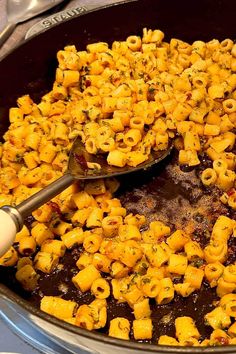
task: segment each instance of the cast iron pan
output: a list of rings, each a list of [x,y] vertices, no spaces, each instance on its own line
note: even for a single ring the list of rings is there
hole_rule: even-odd
[[[141,34],[144,27],[154,29],[159,28],[165,33],[167,41],[174,37],[190,42],[197,40],[207,41],[213,39],[235,38],[235,24],[236,4],[235,0],[199,0],[195,1],[183,0],[134,0],[103,8],[71,19],[53,27],[49,30],[35,36],[16,48],[0,62],[0,135],[4,133],[8,126],[8,109],[16,104],[16,99],[23,94],[29,94],[37,103],[41,96],[51,89],[57,64],[56,59],[56,52],[69,44],[75,44],[78,50],[84,50],[86,44],[104,40],[110,44],[115,40],[125,40],[129,34]],[[146,214],[148,221],[158,219],[168,223],[174,229],[188,224],[192,220],[195,239],[203,245],[207,242],[212,226],[219,215],[224,214],[235,219],[235,215],[219,202],[219,190],[203,188],[199,180],[200,169],[208,165],[208,160],[203,158],[201,167],[197,169],[180,169],[173,154],[159,166],[146,173],[139,173],[121,181],[121,188],[118,192],[118,196],[129,212]],[[61,295],[57,283],[64,282],[71,290],[63,297],[88,304],[92,298],[87,294],[81,295],[67,279],[72,277],[75,270],[75,263],[79,256],[81,249],[74,249],[63,259],[65,272],[56,272],[49,276],[41,275],[40,282],[40,291],[30,295],[23,292],[14,279],[14,269],[0,269],[0,292],[31,312],[61,327],[83,336],[117,345],[153,353],[158,348],[150,343],[123,342],[106,336],[107,327],[100,333],[93,333],[66,324],[43,313],[37,309],[41,295]],[[201,291],[193,294],[185,299],[176,297],[173,303],[162,306],[151,304],[153,312],[153,321],[156,325],[153,338],[155,344],[160,334],[174,335],[174,317],[188,314],[194,318],[203,340],[212,331],[204,325],[203,315],[213,308],[212,302],[216,297],[215,292],[204,283]],[[108,320],[118,316],[126,316],[132,321],[132,315],[125,304],[118,305],[111,299],[108,308]],[[235,353],[235,348],[231,346],[216,348],[178,348],[177,353],[198,352],[210,353],[214,352]],[[235,240],[229,244],[231,252],[228,263],[235,262]],[[174,352],[169,348],[161,345],[157,351],[161,353]],[[163,322],[168,314],[169,321]]]

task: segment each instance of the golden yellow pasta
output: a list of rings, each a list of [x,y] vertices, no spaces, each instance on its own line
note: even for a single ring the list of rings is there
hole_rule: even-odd
[[[90,265],[89,265],[83,269],[72,278],[72,280],[75,286],[80,289],[84,292],[90,289],[92,285],[95,280],[101,277],[100,273],[92,264]]]
[[[181,317],[176,318],[175,323],[176,333],[176,337],[177,337],[179,341],[189,340],[191,338],[199,339],[200,335],[198,329],[197,329],[195,324],[191,317],[185,316]]]
[[[34,268],[41,271],[45,273],[51,273],[59,263],[59,256],[55,254],[42,251],[39,251],[36,255],[34,259]]]
[[[39,276],[31,264],[26,264],[19,268],[15,275],[17,280],[22,286],[25,290],[30,291],[31,291],[35,290],[38,285],[38,280]]]
[[[222,307],[219,306],[209,313],[205,315],[205,319],[210,326],[214,329],[222,329],[226,328],[230,326],[231,322],[230,316],[224,311]]]
[[[138,340],[151,339],[152,337],[152,333],[153,327],[151,319],[139,319],[133,321],[133,326],[134,338]]]
[[[42,300],[41,301],[41,310],[45,311],[45,312],[61,319],[71,318],[75,315],[78,305],[73,301],[68,300],[64,300],[58,297],[48,296],[44,296]]]
[[[135,304],[134,305],[134,315],[136,320],[147,318],[150,318],[151,314],[151,311],[148,298],[143,300]]]
[[[206,41],[197,40],[190,44],[175,38],[166,43],[163,31],[144,28],[141,36],[131,34],[126,40],[113,42],[111,46],[104,42],[89,43],[84,50],[77,50],[74,45],[68,45],[57,52],[58,67],[51,90],[36,104],[27,93],[18,99],[16,105],[9,110],[10,125],[0,149],[0,204],[16,205],[65,173],[70,149],[75,138],[80,137],[87,151],[92,154],[105,154],[108,164],[117,167],[131,166],[135,167],[147,160],[152,151],[163,151],[173,142],[178,154],[178,164],[196,169],[200,186],[209,191],[215,187],[221,194],[220,199],[228,209],[236,209],[235,175],[236,161],[235,149],[236,99],[236,46],[231,39]],[[78,305],[75,301],[63,299],[64,293],[60,297],[44,295],[41,300],[41,310],[76,326],[91,330],[107,327],[110,336],[125,340],[129,339],[154,341],[155,324],[152,320],[152,306],[174,305],[175,297],[194,297],[207,282],[219,300],[212,303],[213,309],[203,318],[212,331],[204,341],[193,318],[186,315],[175,318],[175,338],[162,333],[157,340],[159,345],[185,346],[196,346],[230,344],[236,344],[235,308],[236,274],[235,264],[231,260],[230,243],[236,235],[236,222],[229,215],[217,209],[217,219],[210,219],[209,236],[204,245],[199,241],[195,224],[196,206],[192,206],[194,221],[187,225],[154,219],[152,213],[141,215],[129,212],[113,194],[119,189],[119,182],[114,179],[75,183],[51,201],[33,212],[31,227],[24,226],[17,235],[13,247],[0,258],[0,266],[15,267],[17,280],[26,291],[33,291],[37,288],[39,276],[63,270],[64,265],[61,259],[69,255],[73,265],[70,279],[77,293],[87,293],[96,298],[93,302]],[[133,322],[124,317],[117,317],[107,320],[108,303],[111,297],[115,303],[123,303],[132,312]],[[89,168],[96,169],[100,167],[91,161]],[[147,211],[152,208],[147,198]]]
[[[125,318],[118,317],[111,320],[110,325],[109,332],[109,336],[114,337],[121,339],[127,340],[129,339],[130,325],[129,321]]]
[[[110,288],[109,284],[105,279],[99,278],[93,281],[91,288],[91,292],[96,298],[101,299],[105,299],[109,297],[110,293]]]

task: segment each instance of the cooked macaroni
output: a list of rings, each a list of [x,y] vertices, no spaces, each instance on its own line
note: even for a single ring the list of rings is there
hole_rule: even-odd
[[[0,149],[1,163],[0,205],[18,203],[61,176],[65,171],[70,149],[75,138],[80,136],[89,154],[106,153],[108,164],[119,167],[139,165],[147,160],[152,150],[161,151],[167,149],[173,138],[175,147],[179,152],[178,159],[179,165],[198,166],[204,153],[210,160],[212,164],[201,172],[200,179],[205,187],[217,186],[222,192],[221,201],[236,211],[235,169],[236,157],[234,152],[236,112],[236,45],[229,38],[221,42],[215,39],[208,42],[196,41],[190,44],[174,38],[165,43],[163,31],[144,28],[142,37],[131,34],[125,41],[114,41],[110,49],[107,43],[101,42],[88,44],[85,51],[77,50],[73,44],[57,52],[58,65],[52,90],[37,104],[27,95],[20,97],[9,113],[10,125]],[[26,291],[33,291],[38,285],[39,272],[50,273],[57,268],[66,251],[78,247],[82,250],[76,263],[77,271],[71,279],[75,287],[83,293],[90,291],[96,300],[79,306],[76,302],[53,296],[44,296],[41,301],[42,310],[71,324],[91,330],[103,328],[107,325],[107,300],[111,296],[119,303],[127,303],[134,316],[133,322],[119,316],[110,320],[108,332],[110,336],[126,340],[130,338],[131,329],[135,340],[151,340],[154,330],[150,301],[155,301],[159,306],[171,303],[176,295],[186,297],[201,288],[203,281],[207,281],[210,287],[214,288],[220,300],[212,311],[205,315],[205,320],[212,329],[211,336],[203,341],[192,317],[180,316],[175,319],[176,338],[161,334],[157,344],[178,346],[219,345],[221,337],[229,344],[235,344],[236,265],[226,265],[229,238],[235,234],[236,222],[228,217],[221,215],[214,224],[208,244],[203,248],[186,230],[178,229],[172,232],[170,226],[158,220],[152,221],[148,226],[144,215],[129,215],[118,199],[112,196],[119,186],[117,181],[111,179],[88,182],[82,187],[75,183],[50,202],[33,212],[34,221],[31,228],[25,227],[17,234],[15,244],[0,260],[0,266],[17,266],[16,279]],[[177,283],[173,282],[176,275],[181,280]],[[100,168],[95,164],[90,164],[90,168]],[[202,261],[200,266],[195,264],[195,260]],[[66,213],[70,219],[62,218]]]

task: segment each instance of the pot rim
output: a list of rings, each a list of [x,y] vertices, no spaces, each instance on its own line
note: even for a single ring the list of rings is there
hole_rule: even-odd
[[[10,55],[13,52],[26,43],[30,41],[41,34],[50,30],[55,27],[59,26],[69,21],[72,21],[77,18],[88,14],[91,13],[109,8],[116,6],[125,6],[123,5],[133,2],[137,2],[142,1],[144,0],[123,0],[121,1],[116,1],[113,3],[100,5],[98,4],[96,8],[87,9],[84,11],[80,13],[74,14],[73,17],[64,18],[59,22],[50,24],[50,27],[45,27],[40,29],[40,30],[33,34],[28,37],[27,34],[28,33],[30,29],[26,32],[26,36],[22,42],[21,41],[7,52],[0,58],[0,62]],[[82,8],[84,6],[82,0],[82,3],[78,5]],[[42,21],[39,21],[39,22],[32,26],[33,27]],[[49,19],[52,16],[48,16]],[[46,20],[47,18],[43,19]]]
[[[13,302],[15,303],[31,314],[49,323],[69,332],[74,334],[79,335],[90,340],[98,341],[101,343],[111,345],[115,347],[131,349],[148,353],[157,353],[157,349],[160,354],[171,353],[175,354],[204,353],[220,353],[235,354],[236,350],[236,346],[232,345],[228,346],[210,347],[181,347],[162,345],[157,345],[132,341],[128,341],[114,338],[104,334],[97,332],[89,331],[85,329],[75,326],[62,320],[56,318],[44,312],[32,305],[26,300],[22,298],[4,285],[0,283],[0,295],[8,302]]]

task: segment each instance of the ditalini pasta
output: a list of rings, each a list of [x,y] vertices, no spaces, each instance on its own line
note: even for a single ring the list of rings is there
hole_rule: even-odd
[[[201,165],[201,157],[204,153],[210,162],[208,167],[200,171],[200,181],[207,189],[216,186],[221,190],[221,202],[236,211],[235,169],[236,165],[235,144],[236,100],[236,44],[229,39],[205,42],[198,40],[190,44],[174,38],[165,43],[163,31],[144,28],[142,36],[130,35],[126,40],[113,42],[111,46],[103,42],[87,44],[86,50],[77,50],[74,45],[69,45],[57,52],[58,65],[52,90],[43,96],[37,105],[27,94],[18,98],[16,107],[11,108],[9,115],[10,125],[0,149],[1,164],[0,175],[0,204],[17,204],[61,176],[65,172],[69,152],[74,139],[79,136],[90,154],[106,153],[108,164],[120,167],[127,165],[137,166],[147,160],[152,150],[165,150],[172,139],[178,152],[178,164],[193,167]],[[0,266],[16,266],[16,279],[26,291],[34,291],[37,287],[40,273],[48,274],[57,270],[65,253],[78,247],[81,251],[70,279],[75,291],[90,292],[95,300],[79,306],[75,301],[67,300],[60,296],[42,296],[41,310],[72,324],[90,330],[102,329],[107,325],[109,336],[129,341],[132,332],[134,340],[151,340],[155,331],[151,304],[155,303],[159,306],[171,304],[176,296],[186,297],[202,288],[202,282],[207,282],[210,288],[214,289],[219,299],[212,310],[203,319],[212,330],[209,338],[203,340],[193,319],[187,315],[174,318],[175,332],[173,336],[162,334],[158,340],[158,345],[193,346],[236,344],[236,264],[226,264],[229,238],[236,235],[236,221],[225,215],[220,215],[213,226],[207,245],[204,247],[185,229],[180,226],[173,231],[168,223],[153,219],[148,225],[145,215],[128,213],[119,199],[112,194],[120,187],[118,181],[112,179],[89,182],[82,187],[75,183],[50,202],[33,212],[34,220],[30,228],[26,226],[17,234],[15,244],[0,260]],[[128,304],[135,320],[117,316],[107,321],[108,301],[112,297],[115,302]],[[90,168],[99,168],[98,164],[91,164]],[[177,275],[179,282],[173,281]]]

